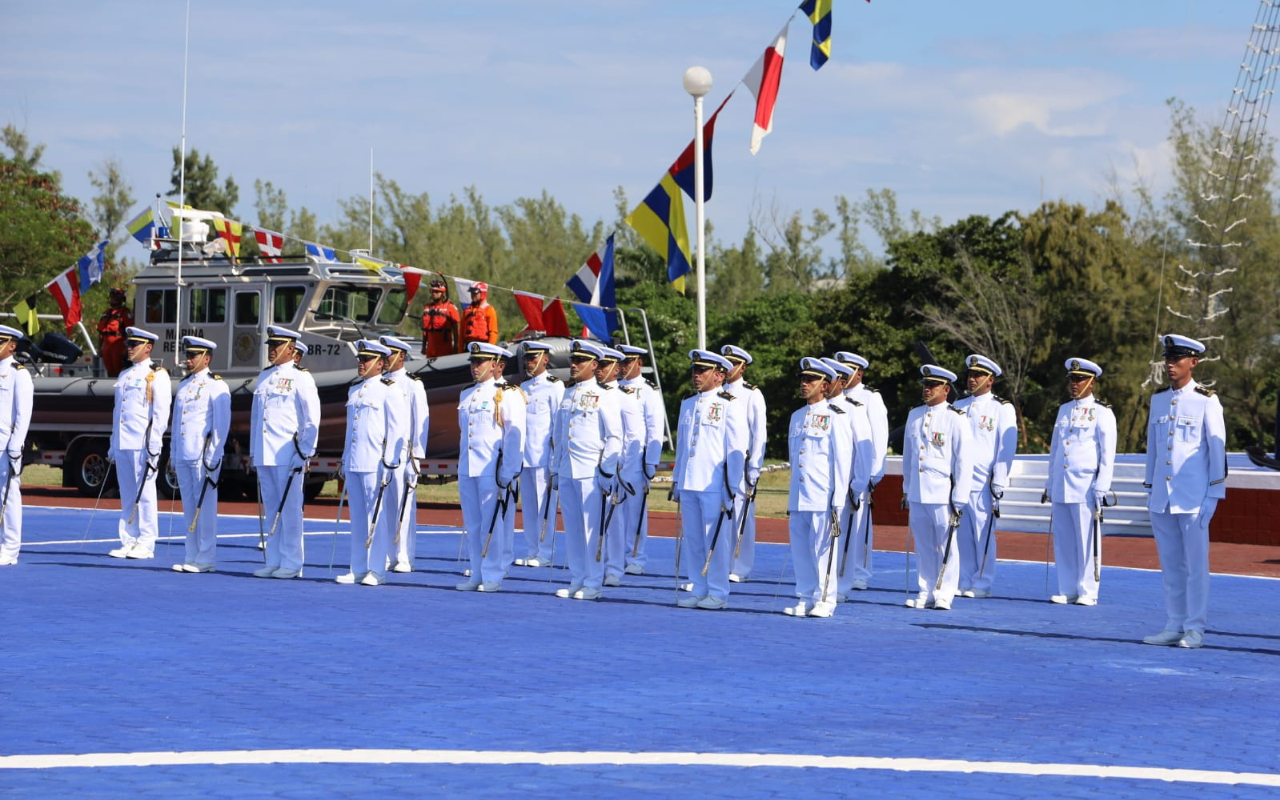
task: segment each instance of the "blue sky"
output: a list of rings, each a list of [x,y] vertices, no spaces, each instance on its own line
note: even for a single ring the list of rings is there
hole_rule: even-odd
[[[745,73],[795,9],[790,0],[576,2],[348,0],[193,3],[186,144],[210,155],[242,188],[236,216],[253,223],[253,179],[268,180],[327,222],[337,216],[337,201],[368,192],[370,147],[375,168],[410,192],[429,192],[436,203],[474,184],[492,205],[547,191],[588,222],[614,220],[613,190],[622,185],[634,204],[650,189],[692,136],[691,101],[680,85],[686,67],[706,65],[716,80],[707,102],[716,105]],[[1257,0],[1078,0],[1062,3],[1003,0],[835,0],[832,61],[816,74],[808,66],[809,23],[799,14],[792,24],[773,131],[755,157],[748,154],[753,103],[742,87],[723,112],[715,135],[716,192],[707,212],[720,240],[738,241],[751,219],[834,206],[833,198],[888,186],[898,193],[901,207],[951,221],[969,214],[1033,209],[1042,198],[1101,203],[1113,170],[1126,184],[1140,174],[1161,193],[1169,186],[1166,99],[1177,95],[1217,121],[1226,107],[1258,6]],[[171,155],[182,131],[183,2],[0,0],[0,124],[13,123],[47,146],[45,165],[62,171],[66,191],[86,202],[93,194],[86,172],[118,157],[139,201],[168,189]]]

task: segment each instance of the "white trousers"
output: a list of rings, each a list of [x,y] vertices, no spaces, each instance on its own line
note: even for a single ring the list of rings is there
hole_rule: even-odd
[[[1204,632],[1207,619],[1209,587],[1209,526],[1213,513],[1184,513],[1151,512],[1150,517],[1160,560],[1167,616],[1165,630]]]
[[[504,577],[507,575],[515,557],[515,535],[517,508],[517,496],[513,492],[508,501],[505,513],[499,522],[502,534],[502,572]],[[513,483],[512,489],[516,489],[518,485],[518,477]]]
[[[186,463],[174,462],[173,466],[177,476],[183,508],[183,517],[185,537],[184,564],[195,564],[203,566],[216,566],[218,498],[217,475],[210,476],[214,483],[204,489],[206,470],[202,461]],[[196,516],[197,503],[200,509],[198,520]],[[193,520],[196,524],[195,531],[191,531]],[[205,493],[201,502],[201,490]]]
[[[997,555],[997,539],[995,533],[995,519],[992,513],[994,497],[985,485],[981,490],[972,492],[956,534],[959,554],[959,588],[990,591],[995,578]]]
[[[522,471],[520,479],[522,516],[525,557],[550,561],[556,521],[556,499],[550,485],[548,467],[526,467]]]
[[[405,562],[412,566],[416,558],[417,512],[416,489],[407,489],[407,482],[411,476],[411,470],[405,465],[397,469],[387,493],[396,492],[396,516],[387,518],[391,528],[389,551],[392,563]]]
[[[635,493],[628,492],[625,488],[615,489],[620,493],[611,498],[610,505],[614,499],[620,500],[616,507],[606,507],[606,516],[612,514],[608,528],[605,532],[605,575],[621,576],[626,565],[632,562],[631,554],[635,546],[635,532],[643,499],[643,475],[623,475],[624,480],[633,487]]]
[[[949,602],[957,592],[958,586],[959,569],[956,544],[952,541],[949,553],[945,556],[951,507],[947,503],[931,504],[910,502],[909,528],[914,537],[917,551],[917,573],[919,592],[929,600],[943,599]],[[938,577],[945,560],[946,566],[939,588]]]
[[[115,465],[121,500],[121,511],[118,528],[120,540],[124,547],[137,546],[148,551],[153,551],[158,534],[158,523],[155,481],[157,476],[157,469],[148,469],[148,452],[144,449],[118,451]],[[135,499],[138,508],[134,514]]]
[[[1051,509],[1054,553],[1056,565],[1058,593],[1071,598],[1086,598],[1097,601],[1099,593],[1099,584],[1094,575],[1094,547],[1092,525],[1092,509],[1087,502],[1062,503],[1054,502]]]
[[[869,503],[864,499],[856,512],[852,507],[852,503],[847,502],[842,512],[840,520],[841,529],[838,546],[838,570],[843,570],[843,574],[838,576],[837,590],[839,594],[848,594],[855,580],[869,581],[871,574],[872,535]]]
[[[562,477],[559,482],[561,510],[563,514],[570,585],[599,589],[603,584],[604,563],[596,560],[602,521],[600,503],[602,494],[593,477],[578,479]]]
[[[381,489],[381,477],[388,473],[381,468],[376,472],[349,472],[345,475],[351,518],[350,564],[352,573],[358,577],[370,572],[381,578],[385,576],[390,531],[395,525],[395,502],[392,496],[396,489],[394,475],[385,490]],[[381,490],[383,495],[379,504],[378,495]]]
[[[4,505],[3,518],[0,523],[3,529],[3,536],[0,540],[0,557],[16,559],[19,554],[22,537],[22,511],[21,478],[20,473],[11,473],[11,461],[4,453],[0,453],[0,499],[7,491],[7,500],[0,500]]]
[[[265,565],[270,567],[301,571],[304,563],[303,522],[303,474],[300,469],[289,483],[293,468],[286,466],[264,466],[257,469],[264,514],[264,530],[267,534],[265,554]],[[277,508],[280,512],[274,535],[269,532],[276,518]],[[281,507],[282,496],[285,502]]]
[[[504,576],[502,519],[494,519],[499,497],[499,491],[493,475],[473,477],[459,477],[459,490],[470,563],[472,581],[500,583]]]
[[[839,554],[832,549],[833,540],[830,511],[790,511],[788,525],[791,551],[796,579],[796,597],[812,606],[822,603],[829,607],[835,604],[838,564],[833,562],[838,560]]]
[[[747,492],[740,492],[735,498],[734,518],[735,522],[733,533],[736,540],[738,525],[742,523],[742,514],[746,513],[746,517],[740,544],[735,540],[733,544],[737,556],[733,557],[730,571],[744,579],[748,578],[754,569],[754,549],[756,537],[755,503],[747,504]]]
[[[722,515],[722,505],[727,496],[721,491],[697,491],[683,490],[679,493],[681,528],[686,556],[686,570],[695,597],[710,596],[727,601],[730,593],[729,575],[734,547],[733,537],[735,533],[734,520]],[[720,525],[720,533],[709,566],[707,562],[708,551],[714,538],[717,525]],[[707,575],[702,575],[703,567],[707,566]]]

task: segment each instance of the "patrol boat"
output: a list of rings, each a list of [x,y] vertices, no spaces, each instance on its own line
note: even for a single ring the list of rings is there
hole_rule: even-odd
[[[152,358],[173,372],[175,392],[183,373],[179,342],[184,335],[200,336],[218,343],[209,369],[227,382],[232,397],[232,421],[221,481],[225,490],[250,492],[254,482],[247,470],[251,406],[256,379],[266,364],[266,329],[269,323],[300,331],[306,352],[302,365],[314,376],[322,403],[318,447],[303,491],[312,498],[336,472],[343,445],[348,386],[355,378],[355,341],[398,332],[409,306],[402,271],[390,264],[373,271],[361,264],[323,260],[312,255],[245,261],[232,258],[208,241],[207,224],[186,222],[182,241],[160,238],[148,264],[135,278],[135,325],[159,335]],[[33,451],[32,461],[63,468],[63,483],[88,496],[99,496],[106,473],[115,383],[95,357],[57,365],[33,363],[35,395],[28,445]],[[409,353],[405,368],[424,383],[432,410],[425,475],[453,474],[458,452],[457,396],[471,380],[466,353],[428,359],[419,352]],[[569,339],[553,343],[553,364],[558,374],[566,374]],[[171,497],[177,491],[175,479],[159,480],[161,491]],[[167,476],[168,445],[161,456],[161,474]],[[520,364],[513,362],[507,365],[512,377]]]

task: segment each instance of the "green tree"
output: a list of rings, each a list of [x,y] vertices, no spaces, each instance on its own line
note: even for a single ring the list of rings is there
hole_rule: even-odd
[[[89,171],[88,178],[98,193],[91,201],[93,210],[89,218],[101,235],[109,240],[106,255],[106,259],[114,263],[121,239],[128,238],[127,232],[120,237],[115,236],[122,224],[127,221],[135,203],[132,187],[124,176],[121,163],[116,157],[107,158],[96,170]]]
[[[20,300],[33,295],[38,295],[38,312],[51,313],[56,312],[56,304],[44,289],[44,284],[78,261],[95,244],[95,233],[83,218],[78,200],[62,194],[58,173],[43,171],[39,163],[44,145],[31,146],[24,133],[10,125],[2,133],[7,152],[0,155],[0,264],[4,278],[0,291],[0,309],[8,313]]]
[[[220,212],[229,217],[233,216],[234,208],[239,198],[239,188],[230,175],[219,185],[218,178],[219,169],[209,155],[201,156],[198,150],[193,148],[184,160],[178,147],[173,147],[173,162],[170,197],[177,199],[185,188],[185,203],[196,209]],[[182,169],[185,162],[185,177]]]

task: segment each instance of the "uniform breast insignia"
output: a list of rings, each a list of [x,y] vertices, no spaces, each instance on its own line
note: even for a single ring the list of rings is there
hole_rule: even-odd
[[[933,432],[930,440],[932,445],[939,447],[945,446],[946,442],[945,432]]]
[[[594,410],[599,405],[599,395],[592,393],[587,393],[578,398],[578,407],[584,410]]]
[[[384,378],[380,379],[382,383],[387,386],[394,386],[397,382],[391,378]]]
[[[1215,390],[1210,389],[1202,385],[1198,385],[1194,388],[1196,392],[1207,397],[1212,397],[1216,394]]]
[[[720,421],[723,417],[723,406],[718,403],[712,403],[707,410],[707,420],[714,423]]]
[[[722,398],[728,400],[733,400],[737,399],[735,395],[723,390],[722,390],[716,394]]]
[[[829,430],[830,426],[830,415],[813,415],[809,417],[810,425],[812,429],[825,432]]]

